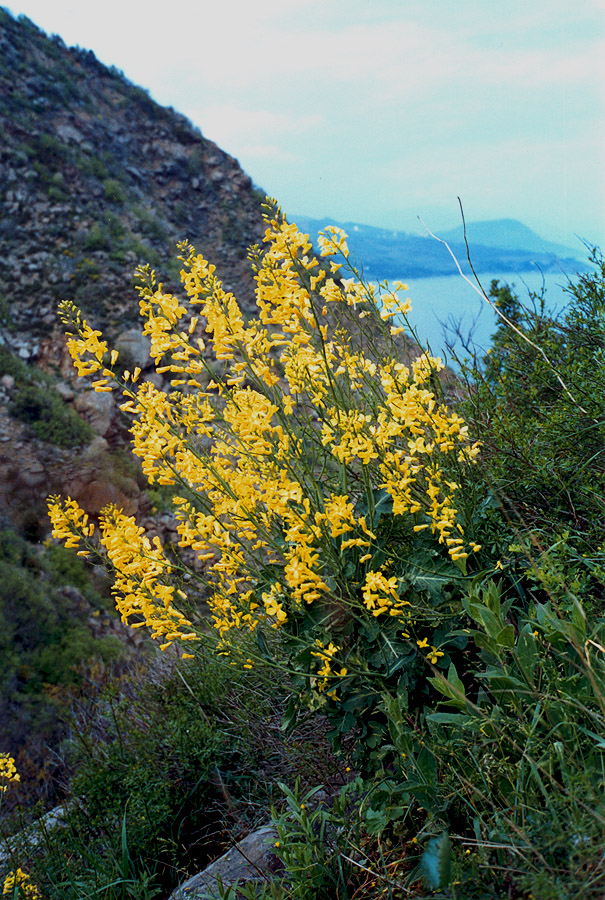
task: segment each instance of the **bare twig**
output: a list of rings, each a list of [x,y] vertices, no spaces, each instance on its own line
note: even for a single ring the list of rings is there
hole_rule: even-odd
[[[555,375],[561,386],[572,402],[584,415],[590,415],[577,401],[562,378],[560,374],[543,349],[523,333],[489,298],[482,286],[471,262],[470,252],[466,234],[466,226],[460,198],[458,198],[462,214],[464,230],[464,239],[467,250],[467,256],[471,270],[477,282],[478,287],[465,275],[456,256],[447,242],[439,238],[431,231],[419,216],[419,220],[429,235],[436,240],[444,245],[452,258],[461,276],[475,292],[479,294],[506,324],[524,341],[539,353]]]

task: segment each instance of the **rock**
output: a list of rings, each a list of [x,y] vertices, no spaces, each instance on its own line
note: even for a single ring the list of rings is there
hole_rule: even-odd
[[[94,479],[86,484],[76,493],[75,498],[79,504],[88,514],[97,516],[107,506],[111,504],[116,506],[127,515],[133,515],[137,512],[138,506],[137,499],[140,493],[138,486],[133,479],[123,479],[119,487],[110,480],[101,480]]]
[[[165,380],[163,376],[159,373],[155,372],[150,373],[145,375],[144,381],[150,382],[159,390],[163,390],[165,386]]]
[[[151,342],[149,338],[141,333],[139,329],[130,329],[121,333],[117,338],[114,345],[116,350],[120,353],[125,354],[128,358],[127,362],[130,367],[131,363],[145,369],[152,365],[152,359],[150,354],[151,346]]]
[[[46,479],[46,473],[44,465],[37,459],[33,458],[28,458],[19,463],[18,476],[17,480],[19,485],[29,488],[42,484]]]
[[[233,885],[236,881],[257,883],[259,887],[280,870],[281,863],[272,851],[277,837],[277,830],[271,826],[265,826],[246,837],[220,858],[211,864],[202,872],[197,874],[181,885],[170,895],[169,900],[205,900],[209,897],[221,898],[218,885],[219,874],[224,888]]]
[[[49,838],[49,834],[59,826],[63,824],[67,808],[63,806],[57,806],[44,814],[25,828],[10,838],[10,844],[5,844],[0,850],[0,863],[5,863],[14,858],[15,851],[30,852]]]
[[[68,124],[57,125],[56,131],[58,136],[65,142],[73,142],[77,144],[88,144],[82,134],[74,127]]]
[[[82,454],[82,460],[90,460],[102,455],[108,450],[109,445],[107,440],[100,435],[97,435],[88,445],[84,450]]]
[[[59,382],[55,385],[55,389],[64,400],[68,402],[73,400],[75,396],[75,391],[64,382]]]
[[[5,389],[9,391],[13,390],[15,383],[15,378],[9,374],[5,374],[0,380],[0,382]]]
[[[113,417],[116,411],[116,404],[112,395],[108,392],[100,393],[93,390],[88,390],[78,396],[74,404],[77,411],[86,419],[97,434],[104,436],[108,431],[111,425]]]

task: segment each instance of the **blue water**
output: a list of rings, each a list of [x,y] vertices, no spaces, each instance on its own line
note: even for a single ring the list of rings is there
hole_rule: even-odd
[[[490,337],[495,332],[496,314],[461,276],[414,279],[400,278],[410,288],[400,296],[407,296],[413,306],[408,318],[423,346],[429,343],[432,354],[439,355],[450,364],[457,367],[451,353],[446,347],[446,343],[453,344],[457,355],[462,358],[471,356],[469,351],[465,350],[461,338],[481,356],[491,344]],[[481,283],[487,294],[493,278],[508,283],[524,304],[531,304],[527,291],[540,292],[544,284],[547,309],[551,312],[561,311],[568,304],[568,295],[562,290],[567,284],[566,274],[559,272],[543,274],[537,271],[518,274],[489,274],[480,276]]]

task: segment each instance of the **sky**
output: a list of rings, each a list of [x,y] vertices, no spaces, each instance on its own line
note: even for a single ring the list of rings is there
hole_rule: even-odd
[[[518,218],[546,238],[579,248],[578,237],[603,246],[605,233],[605,0],[390,0],[181,0],[173,6],[129,0],[1,0],[14,15],[24,14],[49,34],[58,33],[68,45],[92,49],[102,62],[121,68],[129,80],[148,89],[154,99],[187,115],[205,136],[236,158],[258,187],[278,199],[287,213],[422,232],[419,216],[433,232],[461,224],[457,197],[461,197],[467,221]]]

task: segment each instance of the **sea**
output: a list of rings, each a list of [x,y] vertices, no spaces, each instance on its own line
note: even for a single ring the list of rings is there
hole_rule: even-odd
[[[433,355],[439,356],[457,371],[460,359],[484,355],[491,343],[491,338],[495,330],[497,316],[483,297],[459,275],[415,279],[400,278],[408,287],[408,291],[398,293],[411,301],[412,309],[407,318],[420,344],[429,348]],[[500,284],[508,283],[524,305],[532,305],[531,294],[544,292],[546,307],[550,314],[561,313],[569,303],[569,295],[564,291],[576,272],[549,272],[529,271],[520,273],[496,273],[480,274],[479,279],[487,295],[493,279],[498,280]],[[393,284],[397,279],[391,279],[388,283]]]

